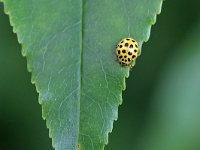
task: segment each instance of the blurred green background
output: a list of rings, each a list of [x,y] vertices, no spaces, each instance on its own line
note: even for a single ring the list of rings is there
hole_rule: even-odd
[[[164,2],[161,15],[158,16],[156,24],[152,28],[151,36],[149,41],[143,45],[142,54],[137,60],[137,64],[133,69],[130,76],[127,80],[127,87],[123,94],[123,104],[119,108],[119,114],[118,121],[114,123],[114,128],[112,133],[109,137],[109,145],[104,149],[109,150],[200,150],[200,0],[175,0],[171,1],[169,0]],[[27,72],[26,65],[26,60],[21,54],[21,47],[17,41],[16,34],[12,33],[12,28],[9,24],[8,16],[3,13],[3,6],[0,2],[0,150],[52,150],[51,141],[48,137],[48,130],[41,116],[41,107],[38,103],[38,97],[34,85],[30,83],[31,74]]]

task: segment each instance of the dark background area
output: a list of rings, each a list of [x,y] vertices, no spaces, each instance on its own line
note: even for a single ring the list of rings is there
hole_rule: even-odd
[[[200,94],[198,95],[200,88],[200,76],[198,76],[198,67],[191,67],[200,65],[198,60],[193,62],[188,60],[194,60],[193,55],[197,57],[200,50],[198,43],[200,27],[200,1],[196,0],[187,1],[187,0],[164,1],[161,14],[157,18],[156,24],[152,27],[151,36],[148,42],[143,44],[142,54],[137,60],[136,65],[131,72],[130,77],[126,80],[127,84],[126,91],[123,92],[123,103],[119,108],[118,120],[114,124],[113,132],[109,136],[109,145],[104,149],[109,150],[184,150],[200,150],[200,144],[198,144],[200,139],[200,126],[198,126],[200,113],[200,102]],[[34,85],[30,83],[31,75],[27,70],[26,60],[21,54],[21,47],[18,43],[16,35],[12,31],[12,27],[10,26],[8,16],[3,13],[3,6],[0,2],[0,150],[51,150],[51,140],[48,136],[48,130],[44,121],[41,116],[41,107],[38,103],[38,95]],[[183,76],[182,87],[178,82],[180,72],[185,72],[184,75],[189,72],[188,76]],[[182,128],[181,124],[182,122],[181,117],[189,116],[184,120],[186,125],[177,133],[173,130]],[[184,92],[184,88],[189,87],[192,82],[199,84],[192,86],[188,92]],[[196,78],[189,78],[192,74],[197,74]],[[186,99],[180,97],[181,90],[183,95]],[[171,93],[169,89],[175,89]],[[191,96],[197,94],[196,98]],[[191,104],[190,110],[187,106]],[[178,69],[173,69],[176,65]],[[175,83],[170,85],[167,83]],[[187,125],[188,121],[191,124]],[[195,113],[189,113],[195,111]]]

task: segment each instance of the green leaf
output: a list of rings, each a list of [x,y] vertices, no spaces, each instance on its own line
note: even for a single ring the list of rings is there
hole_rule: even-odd
[[[18,39],[22,46],[22,55],[27,57],[28,70],[32,72],[32,83],[34,83],[39,94],[39,102],[42,106],[43,118],[46,120],[49,131],[53,141],[53,146],[58,150],[66,149],[69,150],[74,150],[78,147],[82,150],[101,150],[108,141],[108,133],[112,131],[113,121],[117,119],[117,113],[118,107],[122,102],[122,92],[125,88],[125,77],[129,77],[129,68],[120,66],[115,60],[115,46],[120,39],[129,36],[133,37],[139,42],[141,47],[143,42],[148,40],[150,33],[150,26],[156,22],[156,14],[160,13],[162,0],[123,0],[119,1],[113,0],[89,0],[85,1],[79,0],[58,0],[60,1],[46,0],[37,1],[29,0],[1,0],[4,2],[5,12],[9,15],[11,24],[15,33],[17,33]]]

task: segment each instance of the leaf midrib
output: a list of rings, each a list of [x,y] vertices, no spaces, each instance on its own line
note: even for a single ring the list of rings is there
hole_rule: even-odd
[[[83,65],[83,16],[84,18],[83,14],[84,15],[83,11],[84,13],[83,8],[83,0],[79,0],[81,1],[81,12],[80,16],[81,16],[80,20],[81,18],[80,23],[80,68],[79,83],[80,81],[79,85],[80,83],[79,88],[79,101],[78,105],[79,103],[78,109],[79,113],[78,111],[78,134],[77,134],[78,136],[77,141],[78,139],[77,143],[77,147],[78,147],[79,137],[80,123],[79,125],[80,121],[80,114],[81,104],[81,100],[82,84],[82,75],[83,69],[82,71]]]

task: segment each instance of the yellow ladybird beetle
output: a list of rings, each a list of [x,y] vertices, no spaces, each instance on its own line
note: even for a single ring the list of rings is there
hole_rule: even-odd
[[[121,40],[116,47],[116,53],[117,59],[120,64],[124,66],[127,66],[132,67],[132,63],[137,57],[139,53],[138,43],[132,38],[125,38]]]

